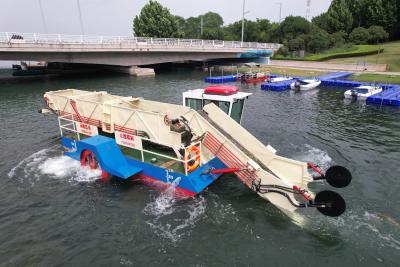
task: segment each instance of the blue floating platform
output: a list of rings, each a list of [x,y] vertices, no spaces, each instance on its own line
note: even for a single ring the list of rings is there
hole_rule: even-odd
[[[400,106],[400,86],[398,85],[385,85],[387,86],[383,86],[383,91],[379,93],[373,95],[367,98],[366,103],[371,104],[385,105],[394,106]]]
[[[400,85],[390,84],[379,84],[384,90],[380,93],[378,93],[367,98],[366,103],[371,104],[385,105],[394,106],[400,106]],[[346,89],[358,87],[364,85],[371,85],[371,83],[362,82],[346,80],[352,73],[350,72],[335,72],[315,77],[321,81],[321,85],[325,86],[329,86],[342,87]],[[260,88],[264,90],[277,91],[284,91],[290,89],[290,84],[294,81],[292,80],[275,83],[263,83]],[[304,77],[292,77],[295,79],[307,79]],[[275,75],[274,75],[276,77],[280,77]]]
[[[284,91],[290,89],[290,86],[292,82],[293,84],[293,80],[287,80],[289,81],[285,81],[273,83],[264,83],[261,85],[261,89],[265,90],[274,91]]]
[[[336,80],[324,79],[320,81],[323,86],[329,86],[346,87],[344,88],[353,87],[357,87],[363,85],[367,85],[368,83],[354,81],[344,80]]]
[[[352,75],[352,73],[350,72],[335,72],[324,75],[318,76],[318,79],[322,81],[323,80],[329,80],[344,79]]]
[[[205,82],[210,83],[221,83],[232,82],[237,81],[237,75],[229,75],[227,76],[206,77],[205,79]]]

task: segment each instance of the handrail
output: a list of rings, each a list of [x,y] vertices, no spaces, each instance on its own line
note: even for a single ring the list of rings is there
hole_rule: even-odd
[[[213,48],[237,48],[260,49],[278,49],[283,45],[276,43],[242,42],[238,41],[210,40],[192,39],[166,38],[161,38],[126,36],[106,36],[84,35],[47,34],[37,33],[2,32],[0,32],[0,43],[6,43],[10,45],[15,44],[33,44],[72,45],[76,44],[87,45],[115,45],[132,47],[143,46],[152,47],[156,46],[173,47],[190,47]]]

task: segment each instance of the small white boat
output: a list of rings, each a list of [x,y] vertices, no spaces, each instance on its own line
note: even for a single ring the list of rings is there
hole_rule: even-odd
[[[321,83],[321,81],[316,79],[305,79],[303,80],[297,80],[291,84],[291,89],[301,91],[305,91],[314,89],[318,87]]]
[[[345,98],[350,99],[365,101],[367,98],[375,94],[379,93],[383,90],[382,87],[378,86],[360,86],[346,91],[344,94]]]
[[[268,81],[268,82],[273,83],[286,81],[293,80],[293,78],[291,77],[276,77],[274,78],[270,78]]]

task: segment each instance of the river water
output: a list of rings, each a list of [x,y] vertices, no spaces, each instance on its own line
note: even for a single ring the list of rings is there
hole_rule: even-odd
[[[43,96],[45,91],[72,88],[107,91],[114,94],[140,96],[149,99],[181,104],[183,91],[206,86],[202,81],[203,73],[182,71],[159,74],[153,78],[139,78],[102,75],[16,79],[0,79],[1,150],[0,155],[0,266],[263,266],[339,266],[400,266],[400,163],[400,109],[344,102],[342,90],[333,88],[302,93],[261,91],[257,86],[240,85],[242,90],[254,93],[245,106],[243,125],[265,144],[271,144],[282,155],[318,164],[325,169],[334,163],[346,166],[353,172],[353,182],[348,188],[336,190],[346,199],[348,208],[345,214],[339,218],[313,217],[310,225],[301,228],[281,212],[255,195],[232,176],[223,176],[198,197],[181,201],[174,200],[168,192],[161,193],[144,185],[114,181],[105,184],[97,181],[98,173],[82,169],[77,162],[62,156],[56,117],[38,114],[37,109],[44,107]],[[332,189],[322,181],[313,186],[314,190]]]

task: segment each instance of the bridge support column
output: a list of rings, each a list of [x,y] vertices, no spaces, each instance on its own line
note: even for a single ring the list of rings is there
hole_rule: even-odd
[[[155,73],[154,69],[150,68],[141,68],[136,66],[132,66],[130,67],[129,68],[129,73],[130,75],[139,77],[140,76],[154,76],[155,74]]]
[[[106,68],[111,71],[116,72],[127,74],[138,77],[143,76],[154,76],[155,74],[154,69],[150,68],[143,68],[136,66],[125,67],[123,66],[107,66]]]

